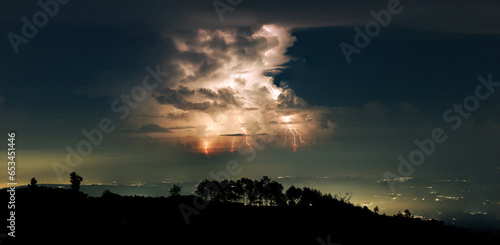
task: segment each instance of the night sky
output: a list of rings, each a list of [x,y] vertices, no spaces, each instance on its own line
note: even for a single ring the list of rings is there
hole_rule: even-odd
[[[500,20],[500,1],[475,1],[248,1],[208,1],[93,1],[52,1],[46,23],[40,13],[36,35],[26,39],[22,34],[33,34],[22,20],[23,16],[32,23],[35,15],[44,9],[35,1],[0,1],[0,32],[3,36],[0,47],[0,130],[7,141],[7,132],[16,132],[18,183],[28,183],[33,176],[41,183],[69,183],[69,172],[75,171],[84,177],[84,184],[116,182],[120,183],[201,180],[226,169],[228,162],[236,161],[241,170],[231,178],[271,176],[317,177],[352,176],[380,179],[407,177],[424,182],[439,179],[463,179],[498,186],[500,174]],[[443,143],[434,142],[432,151],[421,159],[411,152],[423,150],[414,142],[432,138],[437,128]],[[399,156],[421,162],[409,166],[414,169],[401,168]],[[391,13],[383,27],[371,13]],[[355,49],[347,59],[342,49],[342,42]],[[371,26],[372,37],[366,35],[366,24]],[[0,146],[3,153],[8,148],[6,143]],[[92,142],[83,131],[94,137]]]

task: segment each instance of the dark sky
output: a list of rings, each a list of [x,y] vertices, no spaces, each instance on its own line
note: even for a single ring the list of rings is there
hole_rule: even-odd
[[[416,178],[444,178],[451,177],[493,181],[500,177],[499,151],[500,121],[500,92],[496,89],[486,100],[478,100],[478,105],[455,131],[452,127],[456,121],[447,122],[442,118],[444,113],[474,94],[480,77],[500,82],[500,2],[494,1],[400,1],[400,13],[391,15],[391,19],[359,54],[353,54],[348,64],[339,45],[344,42],[354,46],[355,26],[362,29],[375,18],[369,12],[387,11],[389,1],[243,1],[220,17],[211,1],[70,1],[64,5],[58,4],[58,9],[27,43],[19,44],[17,54],[9,40],[9,32],[22,36],[23,16],[31,20],[42,8],[34,1],[0,1],[0,30],[3,37],[0,43],[0,128],[3,135],[13,130],[17,133],[18,178],[26,183],[34,175],[42,183],[62,182],[54,169],[54,161],[66,167],[67,146],[74,148],[85,138],[81,131],[98,128],[102,118],[109,118],[117,129],[103,136],[102,143],[93,147],[90,154],[82,157],[80,164],[66,168],[80,173],[88,182],[160,182],[166,179],[207,179],[211,171],[224,171],[227,161],[234,160],[245,164],[239,176],[338,176],[351,173],[382,178],[387,170],[398,175],[399,154],[406,158],[416,149],[415,140],[429,138],[435,128],[442,128],[448,137],[444,143],[436,145],[435,150],[410,176]],[[236,124],[258,136],[275,133],[275,142],[249,153],[222,151],[212,154],[186,150],[188,144],[203,148],[203,142],[214,142],[208,132],[213,125],[203,126],[203,121],[210,120],[223,128],[224,113],[234,113],[230,108],[245,112],[260,111],[259,120],[247,120]],[[144,68],[158,65],[170,75],[122,121],[110,105],[124,93],[129,93],[148,74]],[[273,131],[283,117],[307,115],[301,122],[291,119],[290,127],[304,133],[305,143],[294,152],[281,140],[293,140],[290,131]],[[247,88],[253,81],[247,80],[245,93],[236,87],[218,87],[214,84],[237,74],[251,74],[257,80],[254,91]],[[257,87],[268,82],[284,95],[263,109],[249,108],[249,98],[263,101],[272,95]],[[216,139],[232,136],[244,142],[242,130],[218,133]],[[260,34],[264,25],[271,26],[274,34]],[[266,60],[265,51],[274,47],[276,55]],[[484,86],[481,92],[490,92]],[[257,77],[257,71],[265,74]]]

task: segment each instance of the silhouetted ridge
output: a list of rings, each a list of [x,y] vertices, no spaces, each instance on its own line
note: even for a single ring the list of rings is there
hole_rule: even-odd
[[[342,196],[333,196],[308,187],[299,188],[292,186],[285,191],[281,184],[266,177],[259,180],[244,178],[237,180],[203,180],[197,185],[195,195],[183,196],[179,195],[181,186],[173,186],[168,197],[121,196],[108,190],[104,191],[101,197],[91,197],[77,190],[45,187],[32,180],[29,186],[16,189],[16,237],[2,239],[2,245],[14,242],[18,244],[66,244],[70,241],[77,241],[81,244],[149,244],[153,242],[161,242],[167,244],[298,244],[378,244],[499,244],[500,238],[498,233],[478,232],[455,227],[444,226],[443,222],[434,220],[429,221],[413,218],[410,209],[393,216],[380,215],[364,207],[356,206],[349,202],[349,195]],[[193,201],[202,198],[209,204],[194,215],[189,225],[185,221],[179,210],[180,204],[193,205]],[[10,194],[4,188],[0,193],[2,200],[8,200]],[[4,219],[8,211],[3,210]]]

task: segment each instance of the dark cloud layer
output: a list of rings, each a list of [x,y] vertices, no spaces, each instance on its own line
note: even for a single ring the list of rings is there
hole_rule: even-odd
[[[303,99],[297,96],[296,95],[294,91],[290,89],[285,89],[284,92],[279,95],[277,99],[279,104],[278,105],[279,108],[307,108],[308,106],[307,102]]]
[[[148,124],[136,129],[126,129],[117,131],[117,133],[172,133],[176,130],[193,129],[196,127],[168,127],[168,128],[160,126],[156,124]]]
[[[224,21],[221,21],[211,1],[196,0],[184,1],[150,1],[146,4],[139,1],[103,1],[92,0],[83,2],[71,1],[60,9],[61,14],[51,20],[51,24],[101,26],[138,31],[164,30],[175,28],[187,30],[198,28],[216,28],[232,26],[253,26],[272,23],[293,27],[349,26],[360,25],[371,20],[370,10],[378,11],[386,8],[390,0],[379,0],[367,1],[361,0],[339,1],[319,0],[306,2],[278,0],[274,1],[244,1],[231,12],[224,12]],[[393,19],[393,25],[402,28],[409,28],[428,31],[472,33],[499,33],[500,20],[496,17],[500,14],[500,3],[494,0],[470,1],[465,0],[451,1],[434,1],[430,0],[414,1],[401,0],[400,4],[404,7],[404,12],[397,17]],[[15,1],[2,1],[0,7],[3,25],[15,26],[23,15],[30,16],[41,8],[35,2],[20,4]]]
[[[196,91],[187,89],[187,88],[180,85],[178,89],[164,89],[158,92],[162,95],[156,95],[155,97],[159,104],[172,105],[177,108],[185,111],[196,110],[201,111],[234,108],[240,108],[242,105],[235,96],[231,88],[224,88],[214,91],[208,88],[201,88]],[[199,102],[192,102],[188,99],[198,95],[205,98],[209,101]],[[175,118],[172,113],[170,119]]]

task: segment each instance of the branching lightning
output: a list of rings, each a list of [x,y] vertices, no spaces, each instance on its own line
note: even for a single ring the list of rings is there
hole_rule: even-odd
[[[306,142],[302,139],[302,135],[298,132],[298,130],[290,125],[287,125],[287,127],[285,130],[285,135],[284,146],[286,146],[287,142],[288,135],[292,135],[291,136],[293,139],[292,147],[295,153],[300,144],[306,145]],[[290,123],[291,121],[290,116],[283,116],[283,122],[286,123]],[[297,142],[297,137],[299,140],[299,145]]]
[[[316,135],[312,131],[318,129],[309,118],[322,112],[311,107],[290,88],[284,83],[278,86],[273,78],[264,71],[276,70],[291,59],[286,53],[296,40],[286,28],[274,25],[263,25],[261,29],[247,35],[247,39],[262,41],[265,45],[247,47],[259,58],[249,62],[249,55],[240,53],[240,47],[248,42],[240,42],[240,34],[231,29],[200,29],[190,35],[179,34],[171,36],[179,52],[179,58],[171,62],[180,68],[178,81],[191,81],[187,83],[171,81],[166,89],[155,91],[155,98],[161,106],[161,115],[167,115],[167,122],[150,122],[173,130],[171,134],[154,134],[160,137],[173,138],[190,143],[195,151],[207,156],[226,151],[234,152],[240,146],[253,152],[259,150],[259,144],[250,137],[266,138],[274,140],[274,136],[284,137],[283,147],[291,147],[295,151]],[[197,74],[197,70],[202,69],[202,65],[189,62],[189,56],[183,56],[192,53],[198,53],[208,60],[216,60],[218,65],[209,75]],[[229,45],[223,50],[212,41],[222,39]],[[228,58],[221,59],[219,53],[225,53]],[[198,42],[186,42],[194,37]]]

